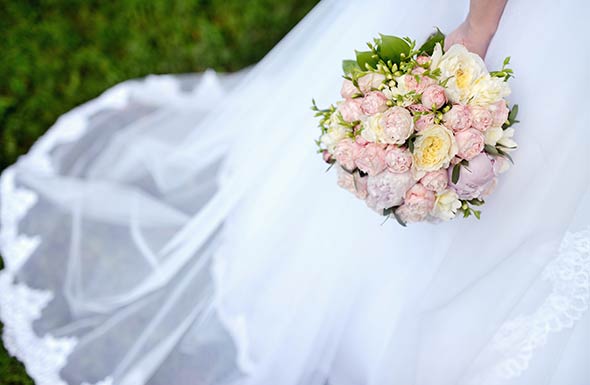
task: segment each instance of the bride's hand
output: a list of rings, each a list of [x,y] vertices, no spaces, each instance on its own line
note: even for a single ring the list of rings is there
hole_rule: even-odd
[[[463,44],[468,50],[477,54],[484,59],[489,45],[494,34],[489,32],[483,31],[472,27],[468,21],[465,21],[456,29],[445,38],[445,50],[446,50],[455,44]]]
[[[445,38],[445,50],[449,48],[454,44],[462,44],[469,50],[484,58],[486,54],[488,47],[496,31],[507,0],[471,0],[469,13],[466,20],[455,30]]]

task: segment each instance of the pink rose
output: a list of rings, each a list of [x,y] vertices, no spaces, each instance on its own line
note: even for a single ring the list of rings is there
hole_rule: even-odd
[[[353,97],[354,95],[359,94],[359,91],[350,80],[346,79],[345,79],[342,86],[341,91],[341,96],[345,99],[349,99]]]
[[[434,121],[434,114],[430,113],[430,114],[421,115],[416,121],[415,124],[416,131],[420,132],[421,131],[435,124]]]
[[[421,55],[416,58],[417,63],[421,65],[424,65],[430,62],[431,58],[429,56]]]
[[[471,160],[483,151],[485,143],[485,138],[483,134],[478,130],[473,128],[469,128],[469,129],[456,133],[455,136],[458,148],[458,152],[457,155],[462,158],[467,160]]]
[[[391,144],[403,144],[412,133],[414,126],[413,118],[408,110],[402,107],[394,106],[394,107],[387,109],[382,118],[384,141]]]
[[[384,160],[385,153],[384,149],[379,145],[375,143],[370,143],[361,148],[358,153],[358,157],[356,160],[356,166],[362,171],[366,173],[371,176],[377,175],[383,171],[386,167],[385,158]]]
[[[389,170],[395,173],[402,173],[407,172],[410,168],[412,164],[412,155],[407,149],[403,149],[395,146],[389,146],[385,153],[385,160]]]
[[[412,70],[410,74],[403,75],[400,79],[401,82],[403,82],[403,86],[406,90],[410,91],[414,91],[418,93],[423,93],[426,88],[436,83],[432,78],[422,75],[426,70],[421,67],[417,67]]]
[[[424,91],[422,95],[422,104],[429,109],[433,108],[433,107],[437,109],[443,106],[447,101],[444,88],[438,85],[429,85]]]
[[[411,172],[401,173],[394,173],[387,170],[375,176],[369,176],[367,183],[367,202],[368,206],[377,211],[382,213],[383,209],[394,207],[402,203],[406,192],[415,182]]]
[[[479,106],[470,106],[470,110],[472,118],[472,126],[477,129],[481,131],[485,131],[492,126],[493,120],[491,112],[487,108]]]
[[[365,94],[375,89],[378,89],[385,80],[386,79],[384,75],[377,73],[370,73],[358,79],[358,83],[360,91]]]
[[[343,119],[347,122],[354,122],[360,120],[362,114],[361,105],[361,101],[358,99],[347,99],[339,105],[338,109]]]
[[[459,179],[455,185],[451,180],[450,186],[457,192],[460,199],[470,199],[479,198],[483,192],[487,190],[495,177],[492,161],[486,153],[481,153],[471,160],[470,159],[468,167],[462,166],[461,167]],[[452,173],[452,166],[448,171],[450,180]]]
[[[432,210],[435,202],[435,194],[418,183],[413,186],[406,192],[404,204],[397,209],[396,213],[403,221],[408,223],[424,221]]]
[[[356,167],[355,161],[359,154],[361,146],[356,143],[351,139],[346,138],[340,141],[336,146],[334,150],[334,156],[336,160],[340,163],[340,165],[349,171],[353,171]]]
[[[495,127],[500,127],[508,120],[509,110],[504,100],[500,100],[489,107],[489,111],[491,112],[492,118],[492,125]]]
[[[387,98],[382,92],[376,91],[368,92],[364,98],[363,98],[360,106],[363,113],[367,115],[373,115],[380,112],[384,112],[388,108],[387,103]]]
[[[429,172],[419,181],[426,189],[439,193],[447,189],[448,183],[448,174],[446,169],[440,169],[440,170]]]
[[[454,104],[450,110],[443,115],[443,122],[447,128],[449,128],[456,132],[465,130],[471,127],[472,121],[470,109],[466,106],[458,104]]]

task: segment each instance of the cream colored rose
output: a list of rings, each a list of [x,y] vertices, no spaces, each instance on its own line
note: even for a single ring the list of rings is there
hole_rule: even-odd
[[[451,159],[457,154],[458,148],[452,131],[441,125],[433,125],[420,132],[414,143],[413,160],[413,164],[418,171],[435,171],[439,169],[448,167]]]
[[[450,189],[447,189],[441,193],[437,194],[434,205],[431,215],[439,219],[446,221],[453,219],[457,215],[457,210],[461,207],[461,203],[456,192]]]
[[[500,78],[490,76],[489,74],[485,74],[474,81],[470,90],[470,96],[468,102],[469,105],[484,106],[488,106],[498,102],[510,95],[511,90],[507,82]]]
[[[384,134],[383,131],[383,113],[377,113],[364,121],[362,127],[361,137],[367,141],[377,143],[381,143]]]
[[[333,114],[330,121],[328,131],[320,138],[321,142],[331,154],[333,154],[336,146],[339,142],[348,137],[351,130],[348,128],[339,124],[336,114]]]
[[[448,80],[446,88],[448,98],[453,102],[466,104],[472,95],[471,90],[475,81],[481,77],[488,74],[486,67],[482,59],[476,54],[469,52],[463,45],[455,44],[441,57],[437,65],[441,72],[441,80]]]

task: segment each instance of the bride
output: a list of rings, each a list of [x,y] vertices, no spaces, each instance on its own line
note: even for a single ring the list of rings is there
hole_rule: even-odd
[[[20,161],[3,172],[1,180],[1,245],[7,268],[0,273],[0,312],[7,349],[22,360],[38,385],[93,384],[108,385],[489,385],[585,385],[590,383],[590,193],[590,156],[588,51],[585,42],[589,6],[585,1],[513,0],[464,1],[324,0],[265,59],[251,70],[229,75],[160,76],[126,82],[61,117]],[[341,60],[380,32],[425,39],[435,25],[450,32],[446,45],[459,42],[485,57],[490,68],[500,67],[505,54],[510,54],[516,74],[511,98],[520,104],[519,151],[515,153],[515,166],[488,201],[481,220],[469,219],[436,225],[416,224],[404,229],[390,223],[380,226],[381,219],[338,187],[314,152],[315,120],[308,107],[313,96],[322,104],[337,98]]]

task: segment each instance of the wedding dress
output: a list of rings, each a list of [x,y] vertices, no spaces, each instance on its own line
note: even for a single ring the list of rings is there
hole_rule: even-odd
[[[1,251],[7,265],[0,275],[0,309],[6,348],[23,361],[38,385],[92,384],[109,385],[473,385],[590,385],[590,218],[589,57],[585,42],[589,5],[585,1],[510,0],[486,58],[490,68],[499,68],[505,55],[511,55],[516,75],[510,100],[520,104],[515,165],[488,200],[480,221],[459,219],[439,225],[418,224],[403,228],[392,222],[381,225],[382,218],[336,186],[334,173],[328,173],[315,151],[316,123],[309,106],[313,96],[323,105],[337,98],[340,82],[340,61],[380,32],[424,39],[436,25],[449,32],[465,17],[467,1],[324,0],[268,56],[252,69],[231,75],[154,76],[121,84],[65,115],[1,178]]]

